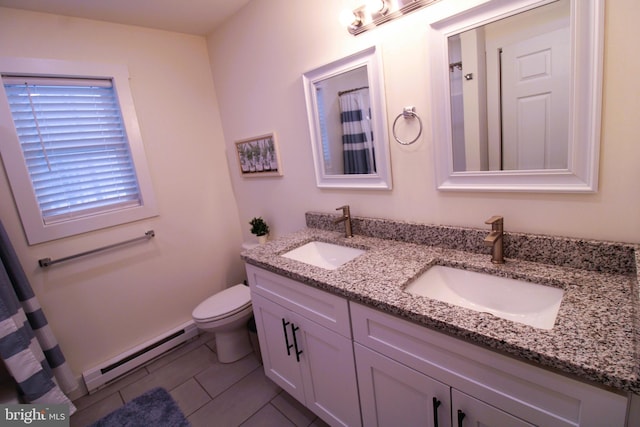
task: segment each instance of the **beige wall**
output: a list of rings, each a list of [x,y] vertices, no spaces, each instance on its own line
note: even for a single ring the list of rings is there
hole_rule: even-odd
[[[0,55],[123,63],[129,67],[132,91],[160,213],[156,218],[44,244],[28,247],[12,199],[4,171],[0,172],[0,217],[6,227],[28,276],[73,369],[78,374],[102,361],[191,319],[191,310],[208,295],[244,278],[243,268],[238,255],[241,242],[240,222],[230,183],[216,98],[209,65],[205,38],[186,35],[0,8]],[[154,229],[157,235],[153,240],[51,267],[46,271],[37,267],[37,259],[44,257],[58,258],[142,235],[147,229]]]
[[[640,57],[631,53],[630,44],[640,41],[640,3],[634,0],[606,1],[606,31],[604,92],[599,193],[590,195],[503,193],[440,192],[436,190],[433,166],[433,142],[429,133],[430,107],[428,76],[429,59],[426,25],[433,15],[440,13],[454,0],[446,0],[355,37],[340,27],[337,17],[342,8],[359,2],[340,0],[307,0],[300,2],[277,0],[254,0],[230,22],[207,38],[229,159],[233,162],[233,141],[271,131],[278,135],[284,176],[267,180],[243,179],[235,167],[230,171],[242,221],[259,213],[271,222],[274,235],[288,232],[304,227],[304,212],[309,210],[330,211],[346,202],[352,206],[352,214],[438,224],[485,228],[484,220],[495,214],[505,215],[506,230],[640,243],[640,166],[640,121],[638,117],[640,84],[630,71],[640,68]],[[379,45],[383,52],[388,121],[390,125],[405,105],[414,105],[425,123],[428,132],[415,144],[407,148],[391,141],[393,191],[355,191],[321,190],[316,188],[301,76],[306,71],[374,44]]]

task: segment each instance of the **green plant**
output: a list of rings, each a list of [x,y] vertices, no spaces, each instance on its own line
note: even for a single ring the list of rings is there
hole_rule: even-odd
[[[265,221],[260,217],[255,217],[248,223],[252,226],[251,231],[251,233],[256,235],[259,236],[267,235],[269,232],[269,227]]]

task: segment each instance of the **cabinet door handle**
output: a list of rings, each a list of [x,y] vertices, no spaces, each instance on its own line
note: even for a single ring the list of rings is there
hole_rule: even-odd
[[[290,349],[294,346],[290,344],[289,343],[288,336],[286,327],[290,322],[284,320],[286,319],[282,318],[283,333],[284,333],[285,342],[288,356],[292,356],[291,355]],[[294,334],[294,338],[295,340],[295,336]]]
[[[299,356],[304,352],[301,350],[299,350],[297,342],[296,333],[296,331],[300,329],[292,323],[291,324],[291,329],[293,337],[297,362],[300,362],[300,358]]]
[[[433,397],[432,401],[433,405],[433,413],[434,423],[434,427],[438,427],[438,408],[441,404],[441,400],[440,402],[436,397]]]
[[[457,413],[458,427],[463,427],[463,419],[464,419],[466,415],[463,411],[459,410],[457,410]]]

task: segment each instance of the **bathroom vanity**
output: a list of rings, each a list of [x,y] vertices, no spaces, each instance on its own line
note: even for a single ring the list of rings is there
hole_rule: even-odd
[[[307,214],[307,228],[244,253],[266,375],[331,425],[470,425],[619,426],[632,425],[636,395],[639,391],[636,328],[638,286],[634,246],[513,234],[506,234],[505,265],[494,265],[482,243],[486,230],[427,226],[361,218],[354,219],[354,238],[347,239],[333,224],[333,215]],[[549,331],[407,292],[406,287],[435,264],[530,281],[565,290],[553,329]],[[365,252],[335,269],[320,268],[282,255],[313,240],[361,249]]]
[[[360,415],[348,303],[346,299],[317,289],[307,287],[298,282],[247,264],[247,273],[251,289],[253,307],[265,371],[268,377],[327,422],[336,425],[360,425]]]

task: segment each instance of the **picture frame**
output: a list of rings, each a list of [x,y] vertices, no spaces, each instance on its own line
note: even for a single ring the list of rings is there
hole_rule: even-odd
[[[259,177],[282,176],[282,171],[275,133],[271,133],[237,141],[235,143],[239,169],[243,177]]]

